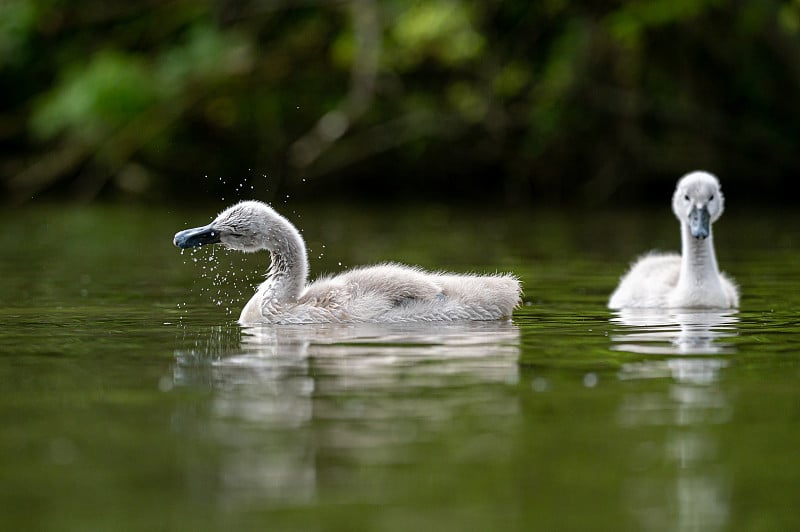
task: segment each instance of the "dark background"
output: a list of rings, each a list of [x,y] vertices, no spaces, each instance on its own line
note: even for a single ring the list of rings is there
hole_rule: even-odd
[[[597,206],[662,202],[680,175],[696,168],[718,173],[726,191],[755,204],[788,203],[787,189],[800,168],[800,10],[799,1],[649,0],[631,2],[507,1],[211,1],[2,0],[0,10],[0,203],[24,203],[33,199],[188,203],[252,195],[262,199],[408,201],[449,201]]]

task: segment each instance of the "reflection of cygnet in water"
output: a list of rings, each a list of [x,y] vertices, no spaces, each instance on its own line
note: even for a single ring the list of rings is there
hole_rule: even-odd
[[[607,306],[612,309],[631,308],[710,308],[725,309],[738,307],[739,296],[737,287],[727,276],[719,271],[712,238],[712,224],[723,214],[724,200],[717,178],[705,172],[691,172],[679,181],[672,200],[673,211],[681,224],[682,251],[680,255],[673,253],[650,253],[639,259],[622,278],[617,288],[611,296]]]
[[[207,399],[207,408],[194,408],[189,412],[175,412],[176,426],[213,438],[222,451],[218,456],[219,472],[216,476],[221,485],[218,491],[222,504],[256,500],[283,501],[297,503],[313,500],[316,490],[316,473],[313,449],[314,443],[306,428],[313,415],[312,394],[315,382],[309,374],[305,345],[264,343],[253,349],[245,349],[247,334],[238,326],[213,328],[197,335],[188,346],[175,352],[176,364],[173,370],[174,387],[209,389],[213,394]]]
[[[631,352],[650,354],[725,354],[735,352],[731,343],[719,341],[736,335],[736,325],[739,321],[735,310],[719,311],[713,310],[624,309],[616,312],[611,319],[612,323],[626,326],[626,329],[618,329],[612,339],[615,344],[612,349]]]
[[[322,372],[327,378],[326,386],[336,382],[346,387],[352,384],[362,387],[380,386],[392,382],[404,381],[406,386],[426,385],[450,375],[457,375],[466,380],[480,382],[503,382],[516,381],[519,350],[519,328],[510,321],[443,323],[435,326],[425,323],[326,325],[313,327],[285,325],[244,327],[242,345],[247,357],[252,357],[270,346],[275,346],[277,352],[296,351],[297,357],[307,359],[314,369]]]
[[[245,201],[228,208],[208,225],[178,232],[174,237],[174,244],[182,249],[218,243],[230,249],[251,252],[266,250],[270,253],[271,265],[267,278],[243,309],[239,321],[244,324],[302,324],[375,322],[388,323],[510,319],[513,309],[519,304],[521,291],[519,280],[511,274],[471,275],[440,272],[426,272],[419,268],[387,263],[353,269],[334,276],[323,277],[307,285],[308,264],[304,239],[292,224],[266,204],[256,201]]]
[[[201,419],[202,431],[218,439],[224,452],[220,458],[221,497],[229,501],[272,500],[302,503],[313,499],[318,486],[318,452],[326,453],[325,445],[338,446],[337,452],[390,449],[403,434],[394,425],[399,421],[437,426],[464,408],[463,400],[439,401],[439,394],[457,384],[456,398],[474,402],[474,394],[463,391],[465,385],[485,389],[484,383],[514,383],[518,380],[519,329],[509,321],[428,324],[366,324],[305,326],[301,325],[262,325],[231,329],[214,328],[208,337],[200,335],[189,349],[176,350],[175,386],[210,388],[208,419]],[[408,409],[408,401],[371,401],[373,397],[413,395],[418,405],[429,395],[419,389],[437,389],[435,408]]]
[[[213,328],[209,336],[196,339],[193,348],[176,351],[175,385],[206,386],[230,391],[236,386],[257,385],[266,391],[289,387],[279,394],[284,400],[287,396],[310,394],[316,386],[314,379],[320,374],[337,382],[357,382],[361,388],[402,381],[404,387],[431,384],[433,380],[456,374],[465,382],[513,382],[518,378],[519,328],[509,321],[428,324],[413,323],[399,324],[365,324],[305,326],[301,325],[257,325],[231,329]]]

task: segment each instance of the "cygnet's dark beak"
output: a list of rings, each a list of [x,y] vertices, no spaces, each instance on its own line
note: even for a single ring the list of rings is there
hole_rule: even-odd
[[[176,246],[184,249],[206,245],[220,242],[220,232],[212,228],[212,224],[209,225],[201,227],[183,230],[175,234],[173,241]]]
[[[710,214],[706,205],[701,208],[694,207],[689,215],[689,224],[691,235],[695,238],[704,239],[708,237],[710,233]]]

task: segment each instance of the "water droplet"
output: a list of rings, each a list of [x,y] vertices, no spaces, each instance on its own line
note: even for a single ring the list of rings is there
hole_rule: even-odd
[[[58,437],[50,441],[50,457],[53,462],[57,464],[65,465],[73,462],[78,454],[78,449],[74,442],[66,438]]]
[[[158,385],[158,389],[162,392],[170,392],[173,388],[173,381],[170,377],[166,376],[162,376],[159,380]]]
[[[533,379],[531,385],[532,389],[536,392],[544,392],[549,388],[549,384],[547,380],[542,377],[537,377]]]

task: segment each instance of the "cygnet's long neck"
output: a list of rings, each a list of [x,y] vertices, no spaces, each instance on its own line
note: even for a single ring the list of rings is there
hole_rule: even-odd
[[[689,286],[707,285],[713,282],[718,282],[719,274],[713,241],[713,235],[711,227],[709,227],[709,235],[704,239],[692,237],[690,228],[687,223],[681,223],[682,242],[681,267],[678,285]]]
[[[270,252],[271,262],[266,281],[263,286],[267,289],[270,297],[283,301],[296,301],[305,288],[308,270],[308,264],[305,245],[302,237],[296,228],[287,220],[275,212],[269,219],[269,229],[264,235],[264,247]]]

